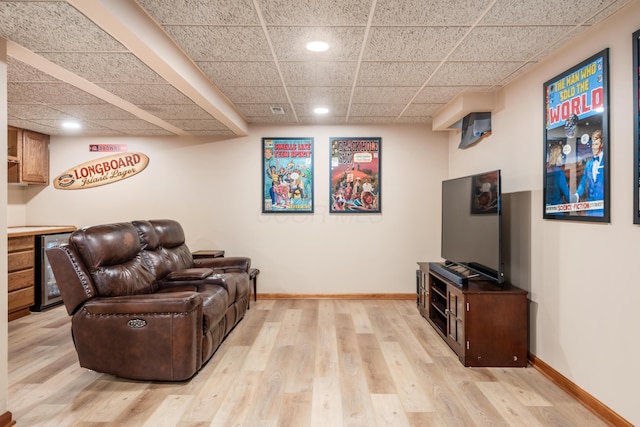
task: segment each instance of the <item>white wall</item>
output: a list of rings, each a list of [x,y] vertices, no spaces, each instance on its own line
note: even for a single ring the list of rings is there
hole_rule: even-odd
[[[26,187],[20,185],[12,184],[7,186],[7,226],[23,226],[26,222],[26,198],[27,194]]]
[[[529,246],[523,249],[522,267],[531,271],[526,287],[530,292],[531,352],[632,423],[640,426],[640,407],[638,403],[640,371],[635,360],[638,351],[637,326],[640,322],[640,287],[635,273],[640,254],[640,227],[632,225],[634,187],[633,182],[633,120],[638,118],[633,110],[632,67],[632,33],[640,28],[640,2],[635,1],[597,27],[583,35],[506,87],[500,94],[501,110],[493,114],[491,137],[469,150],[457,150],[457,138],[451,135],[449,147],[450,175],[455,176],[492,168],[502,168],[504,190],[517,195],[523,222],[530,221]],[[610,136],[611,224],[542,220],[543,146],[543,83],[605,48],[610,48]],[[529,203],[529,212],[521,208]]]
[[[440,183],[447,175],[447,134],[431,132],[427,126],[401,126],[320,126],[252,127],[248,137],[209,143],[202,139],[172,138],[51,138],[51,179],[76,165],[105,155],[88,151],[89,143],[126,143],[130,151],[144,152],[150,159],[149,166],[142,173],[114,184],[83,190],[59,190],[34,186],[27,189],[27,224],[69,224],[79,226],[136,219],[175,218],[181,222],[187,235],[187,243],[192,250],[210,248],[225,249],[228,256],[247,255],[260,270],[259,292],[296,294],[399,293],[414,293],[416,261],[440,259]],[[315,137],[315,206],[313,214],[261,214],[262,151],[261,141],[261,137]],[[381,137],[382,214],[329,214],[329,140],[331,136]]]
[[[0,308],[0,342],[0,348],[4,349],[0,352],[0,417],[7,411],[7,405],[8,391],[7,387],[8,379],[8,352],[4,351],[7,347],[8,337],[7,307],[8,301],[7,260],[7,240],[6,235],[0,240],[0,254],[4,254],[0,258]],[[7,66],[6,41],[0,37],[0,128],[5,129],[7,125],[7,78]],[[5,162],[1,162],[0,169],[0,199],[7,200],[7,167]],[[6,152],[7,148],[7,136],[4,131],[0,136],[0,152]],[[0,224],[7,224],[7,211],[0,211]]]

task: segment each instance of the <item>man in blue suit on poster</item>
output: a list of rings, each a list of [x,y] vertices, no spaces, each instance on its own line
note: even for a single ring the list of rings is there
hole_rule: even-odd
[[[593,157],[587,161],[581,181],[574,195],[575,202],[578,202],[581,195],[586,191],[587,197],[587,201],[604,201],[604,189],[605,171],[604,166],[602,132],[601,130],[595,130],[591,136]],[[604,216],[604,208],[600,209],[594,209],[585,211],[587,216]]]

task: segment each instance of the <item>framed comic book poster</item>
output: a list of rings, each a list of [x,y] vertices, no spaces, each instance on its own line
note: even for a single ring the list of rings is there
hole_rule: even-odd
[[[634,224],[640,224],[640,30],[633,33],[633,83],[634,115],[633,119],[634,127],[634,187],[634,211],[633,220]]]
[[[608,49],[605,49],[550,80],[544,83],[544,148],[543,219],[610,222],[610,181],[609,154],[610,146],[608,126],[609,122],[608,97]]]
[[[314,185],[313,168],[314,139],[307,137],[299,138],[262,138],[263,163],[262,196],[262,213],[313,213],[313,189]]]
[[[380,172],[381,138],[377,137],[367,138],[351,138],[331,137],[330,145],[330,213],[381,213],[381,177]]]

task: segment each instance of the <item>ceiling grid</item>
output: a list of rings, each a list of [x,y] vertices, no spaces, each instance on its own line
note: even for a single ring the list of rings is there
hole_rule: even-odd
[[[246,135],[251,124],[364,124],[415,123],[428,125],[455,97],[468,92],[495,92],[586,29],[618,10],[631,0],[575,0],[569,14],[564,0],[527,1],[515,0],[231,0],[43,0],[27,1],[0,1],[0,36],[8,40],[8,124],[53,135],[69,133],[58,126],[63,119],[81,122],[80,135],[199,135],[219,139]],[[324,52],[310,52],[305,49],[306,42],[324,40],[331,46]],[[321,117],[312,112],[316,106],[329,107],[329,113]],[[284,114],[273,114],[272,107],[283,110]]]

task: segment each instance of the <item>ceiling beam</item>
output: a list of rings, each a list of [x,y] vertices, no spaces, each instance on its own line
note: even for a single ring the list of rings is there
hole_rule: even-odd
[[[166,33],[135,1],[125,0],[66,0],[70,4],[121,43],[133,54],[159,75],[238,136],[248,136],[248,123],[219,89],[215,87],[197,66],[175,43]]]
[[[41,56],[11,41],[7,41],[7,51],[8,55],[41,71],[59,80],[69,84],[104,101],[132,114],[145,121],[178,135],[189,135],[191,134],[169,123],[125,100],[89,81],[71,72]],[[91,119],[84,121],[91,122]]]
[[[446,105],[433,117],[432,126],[432,130],[437,131],[443,131],[458,130],[451,127],[472,112],[493,112],[496,106],[496,91],[491,92],[465,92],[458,95]]]

